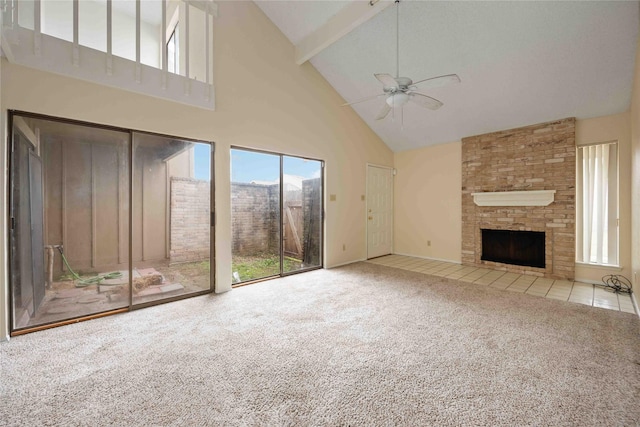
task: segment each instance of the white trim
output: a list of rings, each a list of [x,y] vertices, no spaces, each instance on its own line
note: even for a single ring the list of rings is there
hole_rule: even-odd
[[[636,314],[640,317],[640,306],[638,305],[638,301],[637,301],[635,292],[632,291],[630,295],[631,297],[632,303],[633,303]]]
[[[184,76],[190,79],[190,41],[190,4],[188,0],[184,0],[185,9],[184,18],[184,27],[185,29],[184,34],[180,34],[180,38],[185,41],[184,42],[185,49],[183,53],[185,61],[185,72]],[[188,80],[185,83],[185,95],[188,96],[190,92],[190,86]]]
[[[12,29],[16,30],[19,25],[19,8],[17,2],[17,0],[13,1],[12,13],[13,11],[12,28]]]
[[[358,259],[356,260],[350,261],[338,264],[335,264],[330,266],[326,266],[325,269],[331,269],[348,265],[360,262],[368,261],[365,259]]]
[[[530,191],[515,191],[489,192],[471,193],[475,204],[479,206],[547,206],[553,202],[556,190],[532,190]]]
[[[41,33],[41,0],[35,0],[34,5],[34,55],[40,56],[41,52],[41,44],[42,40]]]
[[[30,128],[22,117],[14,117],[13,122],[13,126],[33,145],[37,153],[41,152],[40,151],[39,143],[39,139],[35,132]]]
[[[179,22],[179,12],[180,8],[178,5],[174,11],[172,15],[167,24],[165,31],[165,39],[168,40],[173,32],[174,32]],[[165,14],[166,12],[166,2],[165,4]]]
[[[135,80],[137,83],[141,83],[141,0],[136,0],[136,41],[135,39],[136,45],[135,76]]]
[[[208,5],[206,5],[204,14],[205,20],[205,81],[208,86],[211,82],[210,59],[211,55],[210,52],[211,48],[210,47],[210,20],[211,22],[210,15]],[[205,94],[205,99],[209,100],[209,95],[208,90]]]
[[[618,265],[602,264],[588,263],[576,261],[575,263],[576,267],[583,267],[593,269],[606,269],[616,271],[621,271],[625,268],[623,267]]]
[[[372,166],[387,169],[393,170],[395,169],[391,166],[384,165],[367,162],[366,165],[368,166]]]
[[[167,80],[168,64],[168,59],[167,32],[168,28],[165,28],[165,31],[162,31],[161,44],[161,67],[162,71],[161,80],[161,85],[162,89],[166,89]],[[166,24],[167,12],[166,8],[167,6],[166,1],[162,1],[161,6],[161,13],[162,25],[165,26]]]
[[[371,2],[369,1],[353,1],[333,16],[324,24],[319,28],[307,36],[295,46],[295,58],[296,64],[301,65],[312,58],[331,45],[394,3],[390,1]]]
[[[0,341],[9,341],[10,337],[10,326],[11,322],[10,315],[10,298],[8,266],[8,245],[4,244],[0,247]],[[1,181],[3,185],[1,192],[3,196],[0,202],[0,207],[5,214],[0,219],[0,240],[6,243],[9,238],[8,233],[7,215],[9,208],[7,204],[8,200],[7,184],[8,176],[8,150],[5,149],[0,155],[0,166],[3,171]],[[0,105],[0,140],[5,141],[10,145],[13,141],[7,141],[8,130],[7,111],[6,106]]]
[[[604,283],[601,281],[597,281],[589,279],[585,279],[575,278],[572,280],[575,282],[579,282],[588,284],[604,286]]]
[[[43,34],[43,48],[41,57],[37,57],[32,54],[31,43],[32,31],[20,28],[20,39],[25,42],[14,46],[13,57],[14,63],[23,66],[116,88],[188,105],[214,110],[215,102],[215,89],[214,85],[208,85],[211,95],[207,101],[205,97],[206,83],[195,80],[190,83],[193,90],[189,96],[184,95],[185,76],[168,73],[166,89],[162,89],[160,82],[163,71],[159,68],[150,66],[113,55],[113,72],[112,76],[107,75],[105,68],[106,53],[80,45],[80,56],[83,60],[80,67],[73,66],[70,61],[59,60],[70,52],[70,42]],[[138,66],[141,71],[142,79],[137,82],[132,77],[139,73]],[[6,38],[1,39],[3,50]]]
[[[106,64],[106,72],[109,76],[113,75],[113,56],[112,52],[113,36],[113,32],[112,23],[113,19],[112,6],[112,0],[107,0],[107,17],[106,15],[107,23],[107,41]]]
[[[72,62],[75,67],[80,67],[79,39],[79,0],[73,0],[73,31],[72,54]]]
[[[437,261],[446,262],[454,264],[462,265],[462,262],[460,261],[445,259],[432,257],[416,255],[404,253],[394,252],[393,255],[405,256],[423,259]]]

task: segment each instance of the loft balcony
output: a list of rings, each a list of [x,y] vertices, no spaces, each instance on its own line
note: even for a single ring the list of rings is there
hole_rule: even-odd
[[[12,63],[129,91],[211,110],[215,109],[215,95],[212,72],[213,66],[213,21],[217,14],[217,5],[209,0],[26,0],[0,0],[1,23],[0,40],[3,55]]]

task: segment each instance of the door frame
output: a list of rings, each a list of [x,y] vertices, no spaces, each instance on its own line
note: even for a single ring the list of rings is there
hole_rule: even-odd
[[[7,301],[9,318],[9,336],[16,336],[50,328],[139,309],[189,298],[215,292],[216,284],[215,232],[216,228],[215,197],[215,140],[203,140],[115,126],[24,111],[9,109],[7,113],[7,137],[9,142],[6,149],[8,174],[7,181],[7,207],[6,213],[7,229],[7,236],[10,236],[12,224],[13,188],[13,179],[11,175],[14,166],[12,152],[13,145],[14,125],[17,118],[30,118],[106,130],[128,133],[129,137],[128,149],[129,169],[127,176],[127,181],[129,204],[127,236],[128,236],[128,258],[129,282],[128,303],[125,307],[65,319],[16,329],[14,322],[14,306],[11,257],[16,255],[12,251],[10,238],[6,238],[5,247],[8,262],[7,269],[9,296]],[[132,272],[133,266],[133,167],[133,141],[134,134],[143,134],[177,139],[185,141],[210,145],[210,180],[210,211],[210,256],[209,289],[183,295],[179,295],[145,303],[133,304]],[[18,120],[19,131],[24,134],[24,123]],[[39,140],[36,148],[40,151]]]
[[[235,145],[231,145],[229,150],[240,150],[270,155],[279,156],[279,178],[280,182],[279,195],[280,222],[279,227],[280,250],[279,255],[280,265],[278,274],[263,277],[240,282],[231,285],[232,288],[239,287],[275,278],[284,277],[296,274],[324,268],[325,258],[325,249],[326,245],[325,238],[325,196],[326,190],[325,173],[326,161],[321,159],[275,151],[269,151],[266,149]],[[284,189],[283,185],[284,167],[284,157],[289,157],[320,162],[321,168],[321,172],[320,181],[322,186],[320,200],[321,204],[320,209],[321,220],[320,235],[320,239],[321,247],[319,252],[320,260],[319,265],[305,268],[289,272],[284,271],[283,217],[284,205]]]
[[[393,184],[395,181],[393,178],[396,174],[396,169],[392,167],[368,162],[367,161],[365,171],[365,209],[364,213],[365,227],[365,260],[371,259],[369,256],[369,222],[368,218],[369,210],[369,168],[373,167],[390,170],[392,176]],[[394,193],[395,195],[394,186],[392,186],[392,191],[391,228],[391,254],[395,253],[394,252]]]

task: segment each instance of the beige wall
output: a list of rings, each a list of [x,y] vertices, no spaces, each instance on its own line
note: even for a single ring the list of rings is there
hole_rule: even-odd
[[[575,274],[576,280],[582,280],[601,283],[603,275],[614,274],[621,274],[628,278],[631,278],[631,149],[630,114],[626,112],[620,114],[576,121],[576,145],[582,145],[613,141],[617,141],[619,149],[619,264],[622,268],[605,268],[576,264],[576,270]]]
[[[636,60],[630,117],[631,148],[632,174],[631,193],[632,191],[632,204],[631,211],[632,221],[631,240],[632,274],[630,278],[632,281],[634,289],[637,292],[640,287],[640,42],[637,47],[636,56]],[[636,298],[636,302],[640,302],[634,292],[633,296]]]
[[[217,110],[213,112],[12,65],[2,60],[1,104],[3,109],[15,109],[190,138],[215,141],[215,204],[217,211],[216,244],[216,291],[230,290],[231,278],[230,160],[230,145],[253,147],[326,160],[326,194],[336,194],[336,200],[326,203],[325,265],[329,267],[365,258],[365,202],[360,199],[365,192],[366,162],[393,166],[393,154],[350,108],[339,107],[344,101],[309,63],[299,67],[294,61],[294,48],[253,2],[223,2],[219,2],[219,17],[215,21],[214,38],[216,101]],[[6,303],[0,307],[0,318],[6,318]],[[2,293],[6,292],[6,280],[2,281]],[[3,138],[2,153],[7,152]]]
[[[397,172],[394,183],[394,252],[402,254],[459,262],[461,258],[461,142],[456,142],[396,153],[394,160]]]

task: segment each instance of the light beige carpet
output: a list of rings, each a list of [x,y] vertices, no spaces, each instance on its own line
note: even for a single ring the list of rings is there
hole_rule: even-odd
[[[365,263],[327,271],[322,270],[240,288],[226,294],[206,296],[22,336],[0,345],[0,425],[324,425],[549,426],[632,426],[640,423],[640,321],[635,315],[505,292]]]

